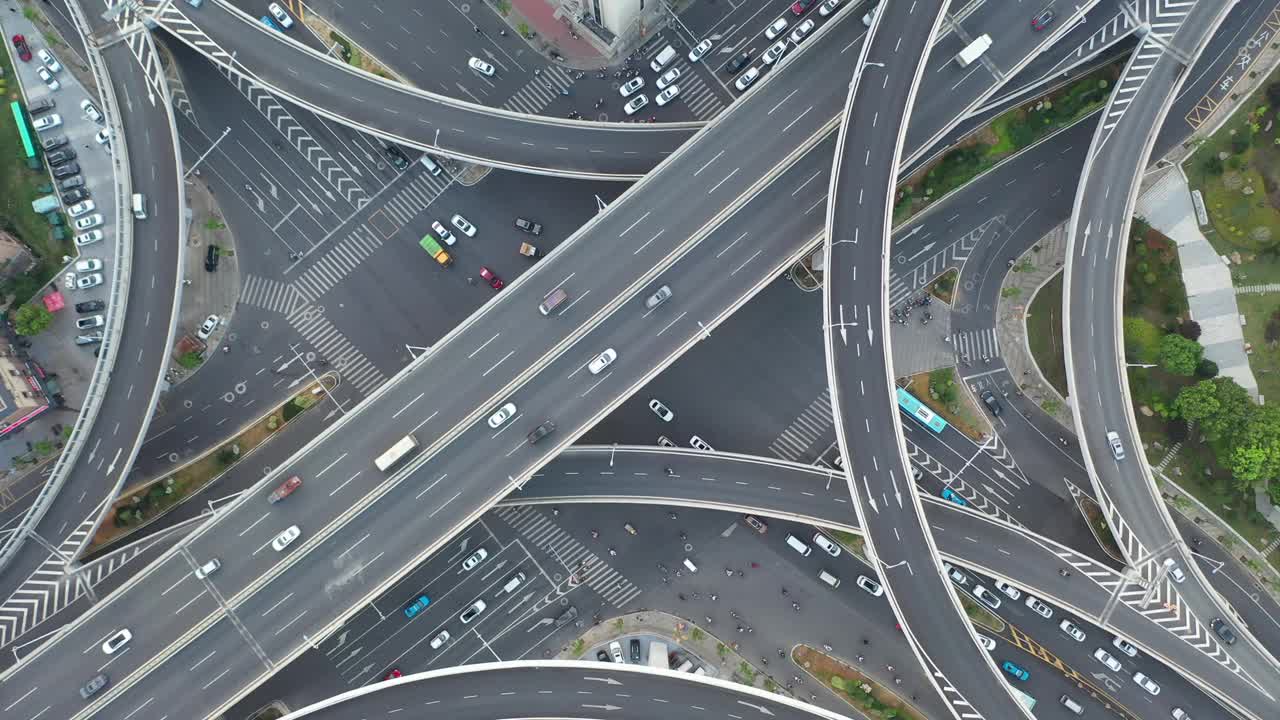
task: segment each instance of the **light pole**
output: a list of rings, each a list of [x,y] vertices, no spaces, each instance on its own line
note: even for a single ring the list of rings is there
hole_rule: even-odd
[[[184,175],[184,179],[191,174],[196,171],[198,166],[218,145],[230,132],[231,128],[229,126],[225,128],[223,133],[214,142],[209,149],[204,152],[192,165]]]

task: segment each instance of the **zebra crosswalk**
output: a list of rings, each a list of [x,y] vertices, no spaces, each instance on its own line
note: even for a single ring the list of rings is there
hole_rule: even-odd
[[[238,302],[287,315],[290,314],[305,302],[292,285],[278,280],[250,274],[246,274]]]
[[[497,516],[528,539],[534,546],[546,548],[562,561],[568,569],[583,565],[584,583],[616,608],[621,609],[643,591],[581,544],[570,534],[532,506],[502,506],[494,511]]]
[[[997,336],[994,328],[953,333],[952,338],[953,346],[960,357],[972,360],[977,359],[995,358],[999,356],[999,345]]]
[[[538,114],[573,84],[574,80],[568,71],[558,66],[552,66],[544,69],[536,76],[532,78],[518,91],[502,105],[502,109],[531,114]]]
[[[770,452],[780,459],[801,463],[801,458],[808,454],[815,443],[826,439],[834,421],[829,388],[825,388],[822,392],[769,446]]]
[[[701,120],[706,120],[718,114],[725,106],[725,102],[716,91],[702,76],[695,65],[689,62],[684,54],[678,54],[676,59],[663,73],[673,68],[680,69],[680,74],[674,84],[679,86],[680,90],[677,99],[688,107],[695,117]],[[643,56],[642,69],[667,46],[667,42],[657,39],[643,49]],[[655,86],[654,93],[658,92]]]
[[[381,211],[394,220],[401,226],[410,224],[423,212],[452,184],[452,177],[443,172],[438,177],[422,171],[403,187],[394,192],[385,202]]]
[[[334,244],[317,260],[301,273],[294,283],[297,292],[310,302],[314,302],[343,279],[366,258],[383,245],[383,241],[365,224],[357,226],[344,240]]]
[[[365,396],[386,381],[387,377],[340,331],[324,316],[322,307],[307,305],[289,317],[289,321],[297,331],[318,354],[329,361],[331,366],[340,373],[343,381],[349,383]]]

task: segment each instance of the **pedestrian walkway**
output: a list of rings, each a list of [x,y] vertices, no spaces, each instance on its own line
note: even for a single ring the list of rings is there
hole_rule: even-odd
[[[314,350],[318,359],[323,359],[339,372],[343,382],[349,384],[361,393],[366,395],[387,381],[387,377],[340,331],[323,315],[323,309],[313,305],[307,305],[290,317],[289,321],[304,339]]]
[[[584,582],[609,603],[621,610],[643,591],[602,560],[540,511],[531,506],[509,506],[499,508],[494,511],[497,516],[524,536],[536,547],[544,548],[562,563],[567,571],[572,571],[581,565],[585,575]]]
[[[1200,230],[1187,181],[1178,165],[1167,170],[1146,189],[1138,200],[1135,213],[1176,243],[1191,317],[1201,326],[1200,344],[1204,347],[1204,357],[1216,363],[1222,376],[1230,377],[1256,398],[1258,394],[1258,383],[1249,365],[1230,271]]]
[[[568,69],[558,66],[551,66],[538,72],[526,84],[501,106],[502,109],[531,114],[538,114],[559,97],[569,92],[574,82],[574,78]]]
[[[383,240],[369,228],[368,224],[359,225],[343,240],[330,246],[328,250],[297,277],[293,284],[297,292],[309,302],[314,302],[330,289],[338,284],[364,260],[382,246]]]
[[[670,65],[664,74],[672,69],[679,69],[679,76],[673,84],[679,87],[678,101],[683,102],[699,120],[707,120],[719,113],[726,106],[717,91],[705,82],[695,66],[688,62],[687,56],[682,53],[677,56],[677,60]],[[641,68],[645,67],[669,44],[665,42],[649,42],[643,50]],[[653,92],[655,96],[659,91],[655,85]]]
[[[1074,422],[1068,401],[1047,381],[1030,353],[1026,328],[1027,312],[1038,291],[1056,275],[1062,271],[1067,245],[1067,227],[1065,223],[1054,228],[1018,258],[1015,265],[1020,270],[1007,272],[1002,285],[995,328],[996,342],[1009,373],[1017,382],[1021,392],[1064,427],[1073,428]]]
[[[829,388],[824,388],[820,394],[769,446],[769,451],[780,459],[795,462],[811,462],[814,458],[806,457],[815,443],[826,439],[833,424],[833,413]]]
[[[603,57],[602,52],[573,30],[562,13],[559,0],[509,0],[513,12],[508,17],[509,21],[516,14],[526,22],[534,33],[550,44],[551,48],[567,59],[573,66],[599,66]]]

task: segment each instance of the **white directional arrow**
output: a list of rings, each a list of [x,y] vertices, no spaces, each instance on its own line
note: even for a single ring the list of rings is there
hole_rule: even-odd
[[[536,629],[546,624],[549,624],[553,622],[553,618],[543,618],[539,620],[526,630],[526,633],[531,632]]]
[[[93,447],[88,457],[88,458],[91,463],[95,456],[101,442],[101,438],[98,438]]]
[[[107,469],[106,474],[109,475],[113,473],[116,466],[116,463],[120,456],[123,449],[117,449],[117,452],[114,457]]]
[[[533,596],[534,592],[529,592],[516,603],[514,604],[512,608],[508,610],[508,614],[512,614],[514,612],[522,605],[526,602]]]
[[[867,340],[869,345],[874,345],[874,330],[868,326],[867,333]]]
[[[611,677],[604,677],[584,676],[583,680],[592,681],[603,682],[610,685],[622,685],[621,682]]]
[[[873,496],[869,488],[869,484],[865,475],[863,476],[865,495],[873,510],[878,514],[878,508]]]
[[[339,412],[338,408],[334,408],[328,412],[322,420],[327,421]]]
[[[420,355],[430,351],[430,346],[415,346],[406,344],[406,349],[410,352],[412,359],[416,360]]]
[[[344,630],[338,637],[335,644],[335,649],[339,648],[344,645],[349,631]]]
[[[622,708],[619,706],[609,705],[587,704],[583,704],[581,707],[585,708],[598,709],[609,711],[619,710]]]
[[[892,481],[894,490],[895,497],[900,509],[903,507],[902,500],[902,495],[899,488],[897,484],[897,479],[896,474],[891,476]]]
[[[772,716],[775,714],[765,706],[747,702],[742,700],[737,700],[738,704],[753,708],[765,715]]]
[[[915,259],[931,250],[936,244],[936,242],[930,242],[924,246],[916,253],[906,260],[909,262]]]

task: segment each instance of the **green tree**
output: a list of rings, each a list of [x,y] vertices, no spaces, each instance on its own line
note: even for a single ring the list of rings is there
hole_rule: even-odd
[[[1203,347],[1197,342],[1177,334],[1170,333],[1163,336],[1160,341],[1159,350],[1159,365],[1168,372],[1175,375],[1190,376],[1194,374],[1203,354]]]
[[[14,318],[15,330],[20,336],[34,336],[46,330],[53,321],[53,315],[43,305],[31,303],[23,306],[16,311]]]
[[[1152,323],[1140,317],[1124,317],[1124,337],[1126,354],[1131,361],[1142,363],[1155,363],[1159,356],[1162,331]]]
[[[1228,462],[1238,491],[1245,493],[1252,489],[1257,482],[1280,476],[1280,408],[1270,407],[1259,407],[1252,413],[1241,431],[1232,438],[1232,447]]]
[[[1174,408],[1184,420],[1195,423],[1207,439],[1217,442],[1225,440],[1240,432],[1256,407],[1251,401],[1246,391],[1230,378],[1216,378],[1212,380],[1205,380],[1181,389],[1174,402]]]

